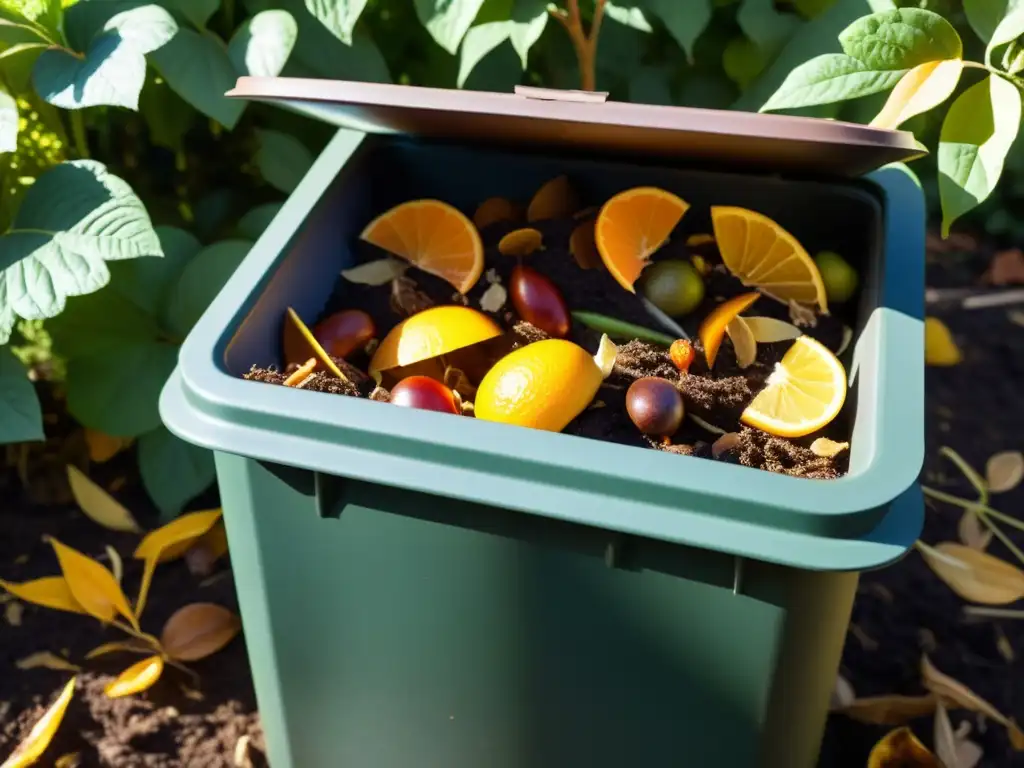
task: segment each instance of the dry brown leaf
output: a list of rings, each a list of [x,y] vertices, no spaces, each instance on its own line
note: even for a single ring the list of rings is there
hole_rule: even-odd
[[[990,284],[998,286],[1024,283],[1024,253],[1018,247],[997,252],[983,276],[984,281]]]
[[[233,613],[220,605],[210,603],[193,603],[180,609],[171,616],[165,625],[161,634],[161,644],[169,657],[182,661],[195,661],[206,657],[216,652],[228,644],[241,629],[240,619]]]
[[[919,717],[931,714],[938,704],[937,696],[930,694],[919,696],[893,695],[859,698],[837,711],[856,721],[878,725],[899,725]]]
[[[852,685],[840,673],[836,678],[832,695],[830,701],[830,711],[835,711],[843,709],[853,703],[856,699],[856,695]]]
[[[770,317],[746,317],[745,320],[757,343],[772,343],[793,340],[804,334],[799,328],[790,323]]]
[[[742,369],[749,367],[757,358],[757,346],[753,334],[742,317],[735,317],[726,327],[726,333],[732,343],[738,365]]]
[[[119,553],[110,545],[106,545],[105,550],[108,558],[111,564],[111,570],[115,579],[119,584],[122,580],[123,574],[123,563]]]
[[[980,713],[1007,727],[1010,722],[988,702],[980,697],[960,682],[939,671],[930,661],[927,656],[922,656],[921,665],[922,685],[949,705]]]
[[[84,513],[90,518],[101,525],[112,530],[126,532],[141,533],[142,530],[129,511],[73,464],[67,464],[68,481],[76,502]]]
[[[11,601],[5,605],[4,616],[6,623],[13,627],[21,626],[24,610],[24,604],[17,601]]]
[[[522,211],[513,203],[503,197],[492,197],[480,203],[473,215],[472,220],[477,229],[483,229],[495,223],[502,221],[515,221],[521,217]]]
[[[62,657],[48,651],[40,651],[23,658],[15,662],[16,668],[24,670],[43,667],[44,668],[62,671],[79,672],[81,668]]]
[[[90,460],[96,463],[105,463],[134,442],[134,438],[114,437],[89,428],[84,428],[84,436]]]
[[[1011,719],[1007,727],[1009,738],[1011,745],[1015,751],[1024,751],[1024,733],[1018,725],[1015,720]]]
[[[49,608],[84,614],[88,612],[75,600],[65,578],[61,575],[52,577],[45,577],[22,583],[12,583],[0,580],[0,587],[12,595],[27,602]]]
[[[595,234],[596,219],[589,219],[576,226],[570,237],[570,252],[581,269],[596,269],[601,267],[603,263],[596,245]]]
[[[917,739],[908,727],[904,726],[891,731],[878,742],[872,749],[868,757],[867,768],[944,768],[937,758]]]
[[[90,614],[106,623],[112,622],[116,614],[120,614],[129,620],[133,627],[138,630],[138,624],[118,583],[111,572],[98,562],[51,537],[49,541],[57,556],[64,577],[75,601]]]
[[[37,762],[51,742],[63,718],[74,691],[76,678],[72,677],[67,683],[61,693],[31,730],[28,735],[15,749],[0,768],[26,768]]]
[[[985,551],[993,536],[993,532],[982,523],[979,515],[972,510],[964,510],[958,525],[958,534],[961,541],[964,545],[979,551]]]
[[[486,312],[496,313],[505,305],[508,295],[507,291],[501,283],[495,282],[490,285],[481,296],[479,300],[479,305],[482,310]]]
[[[723,454],[735,448],[740,443],[740,434],[730,432],[722,435],[713,443],[711,448],[713,457],[717,459]]]
[[[986,463],[986,480],[991,493],[1000,493],[1010,491],[1019,485],[1024,478],[1024,455],[1019,451],[1003,451],[991,456]]]
[[[830,458],[834,457],[843,451],[849,448],[849,442],[837,442],[823,437],[814,440],[809,448],[817,457]]]
[[[362,285],[373,286],[380,286],[385,285],[406,272],[409,267],[408,263],[397,259],[389,258],[385,258],[365,263],[341,272],[341,276],[349,282]]]
[[[1004,561],[965,545],[949,542],[938,543],[934,548],[919,541],[917,546],[929,566],[953,591],[968,601],[990,605],[1002,605],[1015,602],[1024,596],[1024,571]]]
[[[164,662],[160,655],[154,655],[131,666],[105,687],[104,692],[110,698],[117,698],[138,693],[147,689],[157,682],[162,673],[164,666]]]
[[[547,182],[535,193],[528,206],[526,216],[528,222],[544,220],[568,218],[580,209],[581,204],[575,190],[566,176],[562,175]]]

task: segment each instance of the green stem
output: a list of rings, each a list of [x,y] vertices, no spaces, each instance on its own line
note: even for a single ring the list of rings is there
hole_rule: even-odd
[[[592,329],[612,337],[624,339],[637,339],[668,347],[676,340],[672,337],[647,328],[622,321],[602,314],[591,312],[578,311],[571,313],[574,319]]]
[[[1024,89],[1024,79],[1015,75],[1010,74],[999,69],[991,65],[978,62],[968,61],[963,61],[963,67],[968,68],[979,69],[1004,78],[1008,80],[1019,88]]]
[[[1019,530],[1024,531],[1024,522],[981,503],[961,498],[923,485],[922,490],[926,496],[970,510],[989,516]]]
[[[90,154],[84,126],[84,122],[81,110],[72,110],[70,113],[70,120],[75,148],[80,158],[85,159],[90,158]]]
[[[234,28],[233,15],[234,17],[234,0],[222,0],[222,8],[224,24],[225,28],[224,33],[224,39],[226,40],[230,39]]]

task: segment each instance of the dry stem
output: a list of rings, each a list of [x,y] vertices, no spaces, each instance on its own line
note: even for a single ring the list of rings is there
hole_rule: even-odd
[[[589,33],[584,31],[579,6],[579,0],[567,0],[568,9],[551,9],[551,14],[566,28],[574,47],[577,56],[582,90],[592,91],[596,90],[596,54],[598,38],[605,7],[605,0],[595,0],[595,10]]]

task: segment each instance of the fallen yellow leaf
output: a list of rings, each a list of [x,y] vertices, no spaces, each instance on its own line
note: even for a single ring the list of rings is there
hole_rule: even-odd
[[[207,657],[227,645],[241,629],[240,619],[229,610],[213,603],[195,603],[182,607],[169,618],[162,631],[160,641],[168,657],[182,661],[194,661]]]
[[[225,526],[223,520],[219,520],[210,530],[199,539],[197,545],[204,547],[213,560],[217,560],[228,552],[228,544]]]
[[[24,670],[42,667],[43,668],[64,671],[79,672],[81,668],[62,657],[48,651],[39,651],[15,662],[17,668]]]
[[[836,710],[837,712],[860,722],[879,725],[899,725],[916,718],[931,714],[938,704],[938,699],[934,694],[918,696],[887,695],[859,698]]]
[[[89,428],[84,428],[84,434],[90,460],[97,463],[104,463],[120,452],[128,447],[134,442],[134,438],[114,437]]]
[[[24,611],[24,604],[17,601],[11,601],[5,605],[4,612],[4,618],[7,624],[13,627],[17,627],[21,625]]]
[[[110,545],[105,545],[105,551],[109,560],[110,560],[112,573],[116,581],[120,584],[123,576],[123,563],[119,553]]]
[[[0,768],[26,768],[34,764],[43,754],[49,745],[61,722],[73,694],[76,679],[72,676],[56,700],[33,727],[27,736],[7,759]]]
[[[56,554],[68,586],[75,600],[90,614],[107,623],[111,622],[118,613],[127,618],[134,628],[138,630],[138,623],[119,585],[111,572],[98,562],[51,537],[50,542]]]
[[[111,698],[116,698],[141,692],[149,688],[159,679],[164,667],[163,659],[158,655],[140,661],[125,670],[113,681],[106,686],[104,690],[107,696]]]
[[[962,355],[954,340],[947,326],[939,319],[932,317],[925,317],[925,360],[927,365],[938,366],[951,366],[959,364],[962,360]]]
[[[1024,455],[1019,451],[1004,451],[991,456],[988,460],[986,466],[986,479],[989,489],[993,493],[1000,493],[1010,491],[1019,485],[1024,478]]]
[[[909,70],[894,87],[881,111],[871,122],[871,126],[893,130],[910,118],[928,111],[942,103],[954,92],[965,64],[959,59],[923,62]]]
[[[213,509],[183,515],[158,529],[151,532],[144,537],[134,552],[134,557],[145,561],[143,574],[134,614],[140,618],[145,606],[154,570],[157,564],[170,561],[182,556],[198,539],[209,531],[221,519],[222,509]]]
[[[156,649],[138,640],[129,640],[125,641],[114,641],[103,644],[93,649],[86,654],[85,658],[90,660],[109,653],[122,651],[126,652],[143,653],[151,653]]]
[[[908,727],[904,726],[891,731],[878,742],[871,750],[867,764],[867,768],[945,768],[938,760],[914,735]]]
[[[54,609],[84,614],[88,613],[74,598],[65,578],[61,576],[53,576],[20,583],[12,583],[0,580],[0,587],[16,597],[27,602]]]
[[[90,518],[108,529],[125,532],[141,533],[142,530],[132,516],[130,512],[74,465],[68,464],[67,469],[69,483],[75,499],[82,511]]]
[[[745,317],[744,319],[753,336],[756,343],[774,343],[784,341],[794,340],[804,333],[799,328],[792,324],[775,318],[755,316],[756,317]]]
[[[992,531],[983,525],[978,514],[972,510],[964,510],[958,525],[958,534],[961,541],[964,545],[979,551],[985,551],[993,535]]]
[[[922,684],[947,704],[983,714],[1002,725],[1009,727],[1009,720],[990,704],[961,683],[938,670],[930,661],[927,656],[922,656],[921,665]]]
[[[1001,605],[1015,602],[1024,596],[1024,571],[991,555],[964,545],[951,542],[944,542],[932,547],[919,541],[917,545],[925,560],[935,573],[955,592],[966,600],[990,605]]]

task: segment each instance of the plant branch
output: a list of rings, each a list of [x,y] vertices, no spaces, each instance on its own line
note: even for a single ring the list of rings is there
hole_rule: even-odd
[[[563,25],[568,32],[576,54],[580,73],[581,89],[591,91],[596,90],[596,54],[598,38],[607,0],[595,0],[595,10],[589,32],[584,30],[578,0],[567,0],[568,9],[556,8],[550,9],[551,15]]]
[[[114,620],[111,623],[113,626],[126,633],[153,646],[154,649],[162,652],[162,646],[158,638],[121,622]]]

